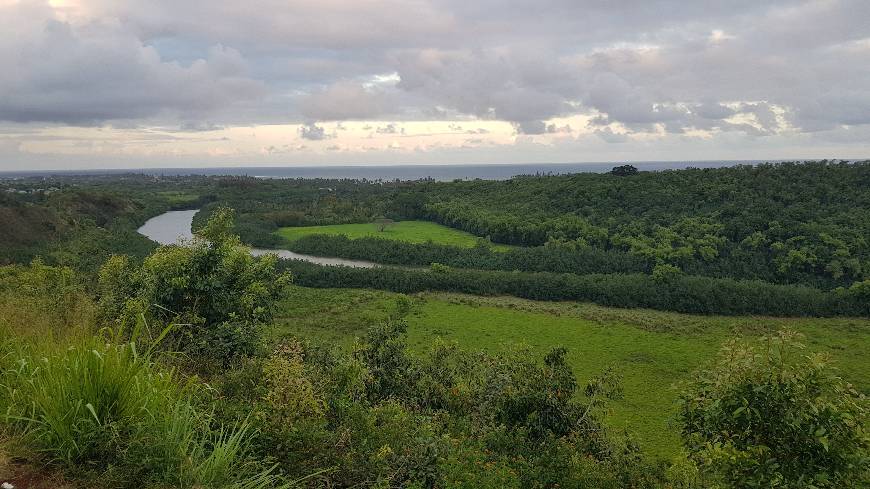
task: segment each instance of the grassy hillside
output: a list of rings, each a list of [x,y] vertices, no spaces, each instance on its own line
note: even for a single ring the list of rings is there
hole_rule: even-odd
[[[24,262],[40,255],[52,263],[61,263],[94,270],[113,252],[125,252],[142,256],[150,250],[148,240],[132,232],[138,222],[162,209],[158,203],[144,203],[119,194],[90,190],[72,190],[61,192],[26,194],[0,193],[0,264]]]
[[[864,392],[870,392],[870,361],[863,352],[870,336],[870,319],[782,319],[778,318],[697,316],[636,309],[616,309],[576,303],[545,303],[512,298],[484,298],[466,295],[426,293],[413,296],[407,316],[409,343],[418,348],[430,344],[434,337],[455,341],[465,348],[496,351],[520,343],[530,346],[536,353],[543,354],[555,346],[567,346],[569,361],[581,384],[611,365],[623,376],[625,397],[613,405],[611,423],[636,433],[643,447],[651,453],[666,457],[674,455],[679,448],[678,431],[672,424],[677,392],[673,386],[694,370],[710,360],[724,341],[736,335],[756,337],[785,328],[801,332],[810,350],[829,353],[846,378]],[[348,345],[369,326],[404,313],[402,295],[378,291],[347,289],[311,289],[296,287],[283,305],[278,335],[298,334],[318,341]]]
[[[351,239],[366,237],[375,237],[412,243],[421,243],[432,242],[440,244],[464,247],[474,247],[480,238],[468,233],[428,221],[400,221],[389,225],[382,232],[375,223],[346,224],[315,226],[291,227],[280,228],[277,232],[281,237],[289,241],[293,241],[305,236],[320,234],[335,235],[344,235]]]

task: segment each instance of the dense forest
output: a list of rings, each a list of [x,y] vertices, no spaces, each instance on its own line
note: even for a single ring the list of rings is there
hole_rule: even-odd
[[[405,197],[423,216],[499,242],[530,246],[554,243],[622,250],[655,262],[674,265],[689,273],[821,285],[846,285],[866,277],[870,256],[870,215],[870,163],[820,163],[776,164],[715,169],[643,172],[628,176],[605,174],[581,174],[568,176],[519,178],[501,182],[461,182],[423,186],[416,200]]]
[[[645,308],[701,314],[799,316],[870,316],[870,289],[865,281],[848,289],[828,291],[802,286],[770,284],[766,282],[714,278],[684,275],[605,274],[531,273],[453,269],[437,263],[425,270],[386,267],[360,268],[325,266],[298,260],[282,260],[282,267],[292,271],[301,285],[312,287],[349,287],[374,288],[409,293],[431,290],[460,292],[481,295],[507,295],[538,300],[557,301],[572,300],[626,308]]]
[[[226,205],[239,211],[237,230],[247,242],[262,246],[275,246],[281,242],[274,232],[278,227],[370,222],[380,217],[430,220],[469,232],[491,242],[517,245],[533,251],[519,251],[508,257],[472,256],[453,249],[404,249],[401,254],[390,249],[395,243],[327,244],[324,248],[336,256],[359,258],[394,264],[427,266],[433,262],[487,269],[589,273],[650,272],[657,264],[675,267],[687,274],[801,284],[823,288],[846,287],[867,277],[870,261],[870,217],[870,162],[808,162],[638,173],[624,176],[588,173],[560,176],[525,176],[503,181],[482,180],[445,182],[260,181],[242,178],[221,180],[213,206]],[[308,252],[317,244],[292,243],[297,251]]]

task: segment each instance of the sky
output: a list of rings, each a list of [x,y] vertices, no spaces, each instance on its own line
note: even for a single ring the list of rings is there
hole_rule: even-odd
[[[225,166],[295,166],[383,164],[535,163],[757,159],[870,158],[870,0],[690,0],[245,0],[0,0],[0,170]]]

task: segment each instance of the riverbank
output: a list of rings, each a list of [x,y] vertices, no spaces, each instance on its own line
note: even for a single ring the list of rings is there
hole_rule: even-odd
[[[137,231],[144,236],[162,245],[169,245],[193,239],[192,224],[194,218],[199,209],[195,210],[169,211],[154,217],[145,222]],[[320,265],[335,266],[344,266],[358,268],[372,268],[380,265],[368,261],[326,257],[302,254],[282,249],[273,249],[251,248],[251,255],[260,256],[268,254],[274,254],[283,259],[300,260]]]

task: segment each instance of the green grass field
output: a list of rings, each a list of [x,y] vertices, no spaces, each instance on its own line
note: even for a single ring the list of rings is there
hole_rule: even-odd
[[[510,298],[485,298],[455,294],[425,294],[414,295],[414,306],[407,318],[409,324],[408,341],[412,349],[420,349],[437,337],[453,340],[468,349],[498,349],[510,344],[523,343],[542,355],[555,345],[569,348],[568,357],[581,384],[612,364],[622,376],[625,398],[613,403],[610,421],[613,426],[634,432],[644,449],[663,457],[671,457],[679,448],[678,428],[672,423],[677,392],[675,385],[714,356],[723,342],[736,335],[757,338],[768,332],[786,328],[805,334],[804,342],[810,350],[829,353],[845,378],[865,392],[870,392],[870,359],[865,355],[870,341],[870,319],[783,319],[775,318],[696,316],[645,310],[606,308],[587,304],[539,302]],[[345,289],[308,289],[295,287],[282,307],[277,335],[298,335],[327,343],[348,346],[369,326],[396,314],[396,294],[378,291]]]
[[[389,225],[384,231],[379,231],[377,225],[373,223],[295,227],[282,227],[276,233],[289,242],[305,236],[316,234],[344,235],[351,239],[366,237],[376,237],[414,243],[424,243],[430,241],[440,244],[464,247],[473,247],[478,242],[479,238],[469,233],[428,221],[399,221]],[[503,250],[509,248],[504,245],[495,245],[494,248]]]
[[[171,191],[161,191],[156,193],[167,201],[171,205],[176,205],[189,204],[196,201],[199,197],[199,195],[181,191],[169,190]]]

